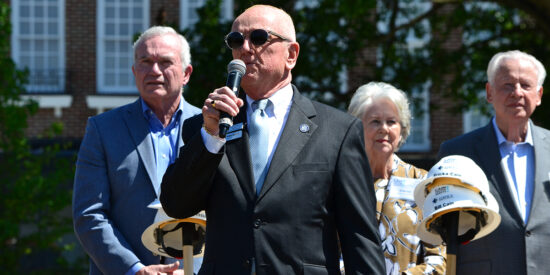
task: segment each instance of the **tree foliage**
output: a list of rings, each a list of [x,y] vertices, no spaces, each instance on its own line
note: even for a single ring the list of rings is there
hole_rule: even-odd
[[[3,170],[0,174],[0,225],[0,265],[6,274],[29,273],[54,273],[67,270],[68,264],[60,254],[72,248],[71,244],[62,242],[62,237],[73,230],[70,216],[60,212],[70,206],[71,198],[70,186],[73,170],[68,158],[56,158],[63,145],[56,145],[33,149],[25,135],[28,117],[36,113],[38,109],[36,102],[23,100],[20,96],[24,91],[27,75],[25,71],[18,70],[9,56],[9,41],[10,35],[9,8],[6,3],[0,1],[0,84],[0,154],[0,166]],[[50,137],[60,132],[62,125],[54,124],[45,137]],[[40,265],[33,267],[34,262]]]
[[[302,91],[311,97],[341,108],[346,106],[358,83],[347,83],[341,74],[359,65],[367,73],[360,82],[381,81],[390,83],[411,94],[432,87],[445,87],[441,90],[433,91],[455,100],[456,106],[451,112],[461,112],[470,108],[477,108],[488,114],[490,107],[484,99],[487,65],[491,57],[499,51],[518,49],[532,54],[544,64],[550,64],[550,36],[539,27],[544,21],[539,20],[541,11],[533,8],[532,4],[538,4],[535,0],[520,4],[513,4],[520,1],[496,0],[492,1],[428,0],[360,0],[356,1],[334,0],[301,1],[285,0],[257,1],[249,0],[235,0],[235,15],[254,4],[268,4],[284,8],[294,20],[298,41],[301,46],[299,61],[293,72],[294,82]],[[192,103],[201,106],[208,93],[224,84],[225,67],[232,57],[230,51],[225,48],[222,37],[230,31],[230,22],[219,22],[219,7],[222,0],[209,0],[204,8],[199,11],[201,19],[194,29],[183,32],[190,41],[194,60],[194,71],[186,96]],[[549,111],[539,107],[533,116],[536,122],[550,129]],[[360,62],[364,54],[373,54],[376,59]],[[550,100],[546,94],[542,102]],[[431,106],[436,107],[438,102],[432,102]],[[550,9],[545,13],[550,16]]]

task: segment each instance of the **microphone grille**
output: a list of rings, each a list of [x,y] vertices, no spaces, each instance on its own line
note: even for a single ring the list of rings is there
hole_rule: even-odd
[[[241,74],[245,74],[246,70],[246,66],[244,62],[242,60],[238,59],[234,59],[229,63],[227,68],[229,73],[230,72],[237,71],[241,73]]]

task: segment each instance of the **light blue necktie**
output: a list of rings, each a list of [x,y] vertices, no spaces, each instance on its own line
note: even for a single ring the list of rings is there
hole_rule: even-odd
[[[250,118],[249,126],[250,138],[250,149],[256,189],[256,193],[259,194],[264,180],[267,173],[268,149],[269,129],[267,112],[265,111],[271,102],[267,99],[261,99],[252,103],[252,108],[253,112]]]

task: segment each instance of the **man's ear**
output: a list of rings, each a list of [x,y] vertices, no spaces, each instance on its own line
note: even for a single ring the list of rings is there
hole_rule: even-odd
[[[184,75],[183,84],[182,86],[187,84],[189,82],[191,74],[192,74],[193,68],[191,64],[190,64],[185,68]]]
[[[542,100],[543,90],[543,86],[540,86],[540,88],[538,92],[537,90],[538,96],[538,100],[536,106],[540,106]]]
[[[489,82],[487,82],[486,85],[486,98],[487,102],[492,103],[491,87]]]
[[[288,55],[286,64],[286,68],[289,70],[293,69],[295,66],[297,62],[298,57],[300,48],[299,44],[296,42],[287,42],[289,43],[288,48]]]

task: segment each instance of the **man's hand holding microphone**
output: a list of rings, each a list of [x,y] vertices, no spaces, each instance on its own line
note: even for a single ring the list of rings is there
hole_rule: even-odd
[[[244,103],[242,99],[238,97],[241,78],[246,72],[246,66],[242,60],[238,59],[233,59],[228,66],[228,78],[225,86],[217,89],[210,93],[204,103],[202,111],[204,122],[204,127],[207,133],[213,136],[217,136],[224,139],[227,131],[233,124],[233,119],[239,112],[239,108],[243,106]]]

